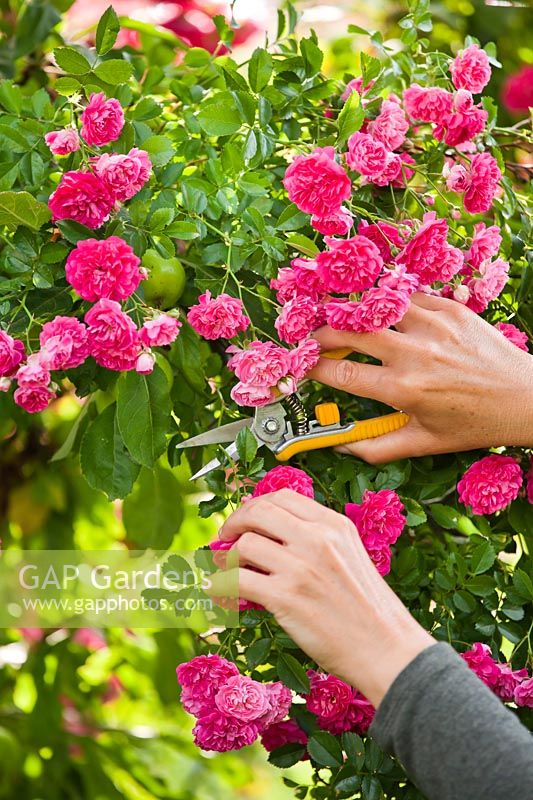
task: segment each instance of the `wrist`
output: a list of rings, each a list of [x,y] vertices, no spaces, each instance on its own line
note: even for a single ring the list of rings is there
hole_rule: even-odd
[[[509,446],[518,446],[529,447],[533,446],[533,356],[520,351],[512,370],[508,375],[508,379],[502,393],[502,425],[504,433],[504,440],[494,443]]]

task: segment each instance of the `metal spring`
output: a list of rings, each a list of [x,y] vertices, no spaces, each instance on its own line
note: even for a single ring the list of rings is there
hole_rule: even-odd
[[[294,421],[296,425],[296,433],[301,436],[307,434],[309,430],[309,418],[305,408],[300,399],[295,393],[286,397],[285,402],[292,413]]]

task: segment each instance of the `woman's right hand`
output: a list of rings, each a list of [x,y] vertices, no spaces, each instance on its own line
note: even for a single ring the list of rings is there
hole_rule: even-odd
[[[533,446],[533,357],[511,343],[495,328],[464,306],[452,300],[417,293],[412,298],[410,309],[395,329],[372,334],[360,334],[338,331],[325,326],[314,334],[324,351],[345,348],[372,356],[382,362],[382,366],[323,358],[309,374],[310,378],[353,394],[378,400],[409,414],[410,420],[405,427],[390,434],[337,448],[374,464],[402,458],[506,445]]]

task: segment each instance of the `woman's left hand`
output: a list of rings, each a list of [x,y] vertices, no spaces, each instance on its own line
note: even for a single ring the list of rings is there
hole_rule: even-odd
[[[240,596],[262,605],[274,615],[279,623],[298,645],[322,667],[359,689],[376,707],[399,672],[422,650],[434,643],[432,638],[415,620],[379,574],[366,552],[355,527],[348,518],[288,489],[247,501],[227,519],[219,534],[223,541],[235,541],[239,557],[239,582]]]

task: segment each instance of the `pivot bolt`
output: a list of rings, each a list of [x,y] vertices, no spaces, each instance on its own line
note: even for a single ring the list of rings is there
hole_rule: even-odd
[[[270,434],[274,434],[278,432],[280,426],[278,421],[274,418],[267,418],[263,423],[263,427],[266,432]]]

